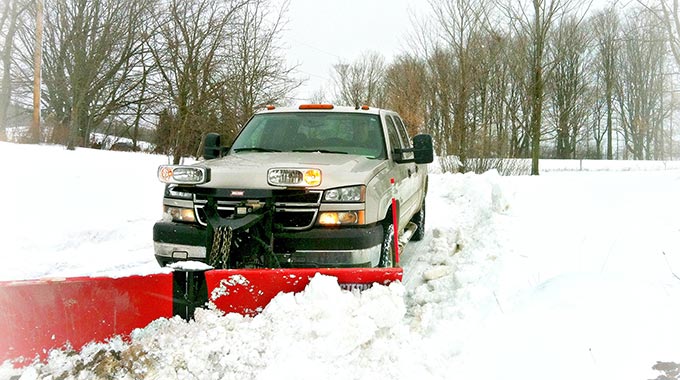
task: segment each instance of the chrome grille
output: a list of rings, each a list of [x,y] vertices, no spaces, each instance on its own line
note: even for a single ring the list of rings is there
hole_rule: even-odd
[[[301,192],[297,191],[279,191],[274,194],[276,202],[275,201],[274,223],[280,226],[285,230],[302,230],[310,228],[315,222],[322,196],[322,191]],[[237,206],[241,205],[247,199],[230,198],[217,199],[217,210],[220,217],[227,218],[232,217]],[[207,218],[204,208],[207,203],[207,199],[204,195],[194,194],[194,208],[198,223],[204,226],[207,226]],[[264,198],[255,201],[265,202]]]

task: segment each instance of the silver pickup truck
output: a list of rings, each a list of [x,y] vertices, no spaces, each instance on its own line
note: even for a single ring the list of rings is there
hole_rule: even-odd
[[[219,268],[282,267],[390,267],[395,265],[394,220],[401,243],[422,239],[425,231],[425,203],[428,181],[426,164],[433,161],[432,138],[428,135],[417,135],[411,140],[399,115],[393,111],[367,107],[340,107],[327,104],[310,104],[292,108],[269,107],[255,114],[242,129],[230,146],[222,146],[219,134],[208,134],[204,141],[204,159],[192,165],[162,165],[158,171],[159,179],[167,184],[163,200],[164,216],[153,228],[156,259],[162,265],[183,260],[198,260]]]

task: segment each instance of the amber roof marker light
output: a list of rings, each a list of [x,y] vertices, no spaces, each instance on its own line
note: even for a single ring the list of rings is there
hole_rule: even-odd
[[[330,110],[334,108],[334,104],[303,104],[299,106],[300,111],[301,110],[320,110],[318,109],[326,110]]]

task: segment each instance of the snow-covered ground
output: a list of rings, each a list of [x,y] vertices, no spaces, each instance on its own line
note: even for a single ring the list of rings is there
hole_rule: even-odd
[[[340,290],[334,278],[317,276],[302,294],[279,294],[260,315],[252,318],[201,309],[193,322],[164,318],[134,332],[130,344],[119,339],[86,347],[78,354],[53,350],[47,363],[37,363],[23,370],[13,370],[8,363],[0,367],[0,379],[18,376],[22,379],[76,379],[99,378],[132,379],[453,379],[654,379],[662,373],[651,368],[659,361],[680,362],[680,170],[635,170],[640,167],[614,163],[607,172],[600,162],[597,171],[547,172],[537,177],[502,177],[495,174],[431,174],[427,208],[428,233],[422,242],[410,243],[403,254],[404,282],[356,293]],[[163,156],[79,149],[74,152],[59,147],[0,144],[0,162],[4,163],[0,192],[4,217],[0,223],[0,280],[87,275],[119,276],[160,272],[152,255],[151,228],[160,215],[162,185],[156,181],[156,166],[168,160]]]

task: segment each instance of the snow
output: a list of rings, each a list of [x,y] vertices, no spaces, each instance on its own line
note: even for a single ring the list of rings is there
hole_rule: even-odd
[[[575,170],[547,160],[541,163],[548,170],[539,176],[502,177],[493,171],[482,174],[431,174],[427,207],[427,233],[423,241],[409,243],[402,255],[405,281],[360,292],[341,290],[334,277],[317,275],[301,294],[279,294],[258,316],[250,317],[199,309],[193,322],[163,318],[133,332],[130,342],[114,337],[108,342],[90,344],[77,353],[54,349],[46,362],[16,370],[8,362],[0,367],[0,378],[43,379],[53,378],[178,379],[450,379],[652,379],[663,374],[652,367],[659,361],[680,363],[680,201],[680,171],[671,163],[659,168],[658,163],[597,162],[596,169]],[[55,146],[29,146],[0,143],[0,162],[5,163],[0,196],[3,201],[0,280],[74,276],[119,276],[160,272],[152,254],[151,227],[161,215],[162,185],[155,180],[156,167],[168,161],[164,156],[79,149],[70,152]]]
[[[180,261],[182,262],[177,262],[167,265],[174,270],[191,271],[206,271],[214,268],[213,267],[202,262],[196,261]]]
[[[159,268],[153,259],[150,232],[154,222],[161,217],[162,206],[159,200],[163,192],[163,185],[155,178],[158,165],[167,163],[167,157],[126,152],[115,152],[87,149],[68,151],[58,146],[41,146],[0,143],[0,160],[3,164],[3,179],[0,194],[2,201],[2,262],[0,269],[0,281],[55,276],[120,276],[158,272]]]

